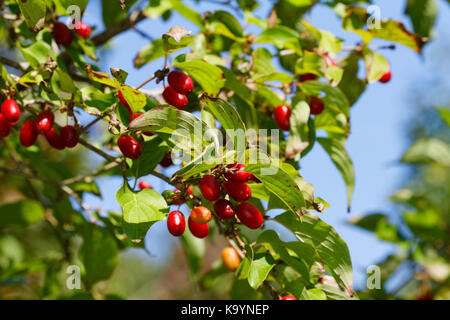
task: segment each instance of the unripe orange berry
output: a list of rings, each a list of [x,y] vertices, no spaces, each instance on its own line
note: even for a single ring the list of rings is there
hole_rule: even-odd
[[[196,223],[201,224],[205,224],[212,220],[212,216],[211,211],[207,208],[202,206],[198,206],[194,208],[193,208],[190,216],[192,220]]]
[[[224,266],[229,270],[232,271],[236,270],[239,267],[240,263],[240,258],[237,252],[234,248],[230,247],[225,247],[222,251],[221,255]]]

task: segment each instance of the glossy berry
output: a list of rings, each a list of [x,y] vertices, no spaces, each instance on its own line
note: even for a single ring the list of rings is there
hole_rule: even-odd
[[[235,211],[240,221],[249,228],[251,229],[255,229],[259,228],[262,224],[264,220],[262,215],[260,211],[253,205],[247,202],[244,202],[237,206]]]
[[[177,93],[187,95],[191,93],[194,87],[193,82],[190,76],[189,76],[183,72],[179,71],[173,71],[171,72],[170,72],[167,79],[169,84]]]
[[[289,296],[284,296],[284,297],[280,299],[282,300],[296,300],[295,296],[291,295],[287,295]]]
[[[131,120],[133,116],[133,112],[129,104],[125,98],[124,98],[123,94],[120,89],[118,92],[118,97],[120,102],[126,107],[129,112],[130,116],[130,118]]]
[[[170,233],[174,236],[180,236],[184,233],[186,225],[185,220],[185,218],[182,212],[178,211],[171,211],[167,218],[167,226]]]
[[[314,74],[310,73],[305,73],[307,74],[303,74],[299,76],[299,81],[302,82],[310,81],[318,79],[316,78],[318,77]]]
[[[138,184],[138,186],[141,190],[146,189],[152,189],[152,187],[149,182],[148,182],[144,180],[140,180]]]
[[[64,23],[58,22],[54,24],[53,32],[53,36],[56,42],[64,46],[69,46],[71,43],[73,39],[73,35],[71,31]]]
[[[381,83],[386,83],[390,81],[392,77],[391,71],[389,71],[384,74],[383,75],[379,80]]]
[[[174,106],[178,109],[184,109],[188,103],[188,100],[186,96],[175,91],[171,86],[167,86],[164,90],[162,95],[163,95],[164,100],[170,105]]]
[[[324,110],[325,106],[323,101],[321,99],[314,96],[311,96],[309,105],[310,107],[310,113],[313,115],[317,115],[321,114]]]
[[[231,164],[226,166],[228,167],[226,168],[234,170],[234,172],[229,172],[225,174],[225,177],[229,180],[230,180],[234,182],[247,182],[251,180],[252,176],[252,174],[248,172],[242,171],[245,169],[245,165],[241,164]]]
[[[187,190],[190,195],[194,195],[194,193],[192,185],[190,185]]]
[[[87,24],[83,22],[79,22],[76,27],[75,30],[76,33],[82,37],[82,38],[87,39],[90,37],[92,31],[90,26]]]
[[[75,128],[71,125],[67,125],[67,126],[61,128],[60,130],[60,134],[63,141],[66,147],[71,148],[75,147],[78,143],[79,139],[79,135]]]
[[[118,140],[118,145],[120,150],[125,157],[132,159],[137,159],[141,154],[141,147],[137,141],[132,136],[128,135],[122,135]]]
[[[216,215],[223,219],[229,219],[234,217],[235,213],[233,204],[229,201],[225,199],[218,199],[214,204],[214,211]]]
[[[207,208],[203,206],[197,206],[192,209],[190,216],[193,221],[199,224],[205,224],[212,220],[212,216],[211,211]]]
[[[210,175],[204,175],[200,181],[199,187],[202,194],[204,198],[210,201],[214,201],[219,198],[221,190],[220,187],[219,181],[214,176]]]
[[[201,238],[205,238],[209,233],[209,225],[207,224],[199,224],[195,222],[189,217],[188,221],[188,225],[189,229],[194,236],[201,239]]]
[[[36,126],[38,133],[45,133],[52,129],[54,122],[54,114],[50,111],[43,111],[37,116],[36,121]]]
[[[46,132],[45,131],[45,136],[49,144],[54,148],[58,150],[63,150],[65,147],[64,141],[62,140],[61,135],[56,132],[54,128],[51,128],[51,129]]]
[[[2,103],[1,108],[1,112],[6,119],[8,121],[11,123],[15,123],[19,120],[21,113],[20,109],[15,101],[11,99],[7,99]]]
[[[228,181],[224,183],[224,189],[227,194],[233,199],[238,202],[242,202],[246,201],[251,198],[251,190],[249,186],[245,183],[234,182],[232,181]]]
[[[288,106],[284,105],[279,105],[281,106],[277,106],[274,110],[274,117],[275,121],[280,129],[287,131],[291,130],[290,129],[290,120],[291,110]]]
[[[225,247],[222,251],[221,255],[222,261],[224,265],[228,270],[233,271],[237,269],[239,267],[240,263],[240,258],[237,252],[234,248],[230,247]]]
[[[170,167],[173,163],[171,155],[171,153],[167,153],[163,158],[159,164],[163,167],[166,168]]]
[[[6,137],[9,135],[11,130],[11,126],[7,119],[0,113],[0,137]]]
[[[27,120],[22,127],[22,128],[20,132],[20,142],[23,146],[28,147],[34,144],[36,141],[38,134],[36,127],[35,121],[31,120]]]
[[[175,196],[173,197],[172,204],[176,205],[180,205],[184,203],[184,201],[180,199],[180,197],[176,194],[181,194],[181,191],[179,189],[175,189],[174,192]]]

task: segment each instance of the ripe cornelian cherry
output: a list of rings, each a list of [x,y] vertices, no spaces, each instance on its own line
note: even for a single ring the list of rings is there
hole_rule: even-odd
[[[133,112],[129,104],[123,95],[123,94],[120,89],[118,92],[118,97],[120,102],[126,107],[129,112],[130,116],[130,120],[132,118],[133,114]]]
[[[236,210],[235,210],[238,217],[241,222],[249,228],[252,229],[256,229],[261,226],[264,220],[262,215],[260,211],[253,205],[247,202],[244,202],[237,206]]]
[[[322,113],[324,109],[325,108],[324,103],[321,99],[314,96],[311,96],[309,105],[310,107],[310,113],[313,115],[318,115]]]
[[[170,72],[167,79],[169,84],[177,93],[187,95],[191,93],[194,87],[193,82],[190,76],[189,76],[183,72],[175,70],[175,71]]]
[[[188,220],[188,225],[189,229],[194,236],[201,239],[201,238],[205,238],[209,233],[209,225],[207,224],[199,224],[194,221],[193,221],[191,217],[189,217]]]
[[[192,209],[190,216],[193,221],[199,224],[205,224],[212,220],[212,216],[211,211],[207,208],[203,206],[197,206]]]
[[[1,108],[1,112],[6,119],[8,121],[11,123],[15,123],[19,120],[21,113],[20,109],[15,101],[11,99],[7,99],[2,103]]]
[[[167,218],[167,226],[170,233],[174,236],[180,236],[184,233],[186,224],[185,223],[185,218],[182,212],[178,211],[173,211],[171,212],[170,212]]]
[[[164,90],[162,94],[164,99],[168,104],[173,106],[180,110],[185,108],[188,103],[188,100],[186,96],[175,91],[171,86],[167,86]]]
[[[0,137],[6,137],[9,135],[11,130],[11,126],[7,119],[0,113]]]
[[[279,127],[279,128],[283,130],[288,131],[290,130],[290,120],[291,110],[288,106],[284,105],[278,105],[274,110],[274,117],[275,121]]]
[[[36,121],[36,128],[39,134],[40,133],[45,133],[52,129],[54,122],[54,114],[50,111],[43,111],[37,116]]]
[[[235,213],[233,204],[229,201],[225,199],[218,199],[214,204],[214,211],[216,215],[223,219],[229,219],[234,217]]]
[[[237,252],[234,248],[230,247],[225,247],[222,251],[221,255],[223,264],[228,270],[233,271],[237,269],[239,267],[240,263],[240,258]]]
[[[238,202],[242,202],[246,201],[251,198],[251,190],[249,186],[245,183],[242,183],[230,181],[226,181],[224,184],[224,188],[226,193],[233,199]]]
[[[171,155],[171,153],[167,153],[160,162],[159,164],[163,167],[166,168],[170,167],[173,163]]]
[[[20,142],[23,146],[28,147],[34,144],[36,141],[38,134],[36,127],[35,121],[31,120],[27,120],[22,127],[22,128],[20,132]]]
[[[230,169],[234,170],[234,172],[229,172],[225,174],[225,177],[229,180],[233,181],[234,182],[247,182],[251,180],[252,176],[252,174],[248,172],[242,171],[245,169],[245,165],[236,163],[234,164],[227,165],[227,168]]]
[[[389,71],[384,74],[383,75],[379,80],[381,83],[386,83],[390,81],[392,77],[391,71]]]
[[[305,73],[307,74],[303,74],[299,76],[299,81],[302,82],[310,81],[318,79],[316,78],[318,77],[314,74],[310,73]]]
[[[216,177],[215,177],[211,175],[204,175],[200,181],[199,187],[202,194],[204,198],[210,201],[214,201],[219,198],[220,194],[221,191],[219,182]]]
[[[141,147],[137,141],[136,140],[136,139],[129,135],[122,135],[118,140],[118,145],[120,150],[125,157],[132,159],[137,159],[141,154]]]
[[[149,182],[148,182],[144,180],[140,180],[138,184],[138,186],[141,190],[146,189],[152,189],[152,187]]]
[[[289,296],[284,296],[284,297],[280,299],[282,300],[296,300],[295,296],[291,295],[287,295]]]
[[[71,31],[64,23],[58,22],[54,24],[53,32],[53,36],[56,42],[64,46],[69,46],[71,43],[73,39],[73,35]]]
[[[79,135],[75,128],[71,125],[67,125],[67,126],[61,128],[60,130],[60,134],[63,141],[66,147],[71,148],[75,147],[78,143],[79,139]]]
[[[65,147],[64,141],[62,139],[60,134],[58,134],[54,128],[51,128],[51,129],[46,132],[45,131],[45,136],[49,144],[54,148],[58,150],[63,150]]]
[[[75,32],[80,36],[85,39],[89,38],[90,36],[92,31],[90,26],[89,25],[85,23],[80,21],[76,26],[75,28]]]

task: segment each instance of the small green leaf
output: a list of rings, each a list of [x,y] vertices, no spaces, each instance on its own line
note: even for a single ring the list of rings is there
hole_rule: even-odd
[[[16,0],[28,26],[32,31],[36,32],[43,28],[45,22],[46,8],[46,4],[45,0],[34,0],[30,1],[24,0]]]
[[[248,277],[248,282],[252,288],[257,289],[267,277],[269,273],[275,265],[276,263],[272,256],[266,253],[256,253],[251,261],[250,266]]]
[[[121,85],[120,88],[121,93],[122,92],[123,96],[130,106],[133,111],[136,112],[142,109],[146,106],[147,102],[147,98],[146,95],[137,90],[132,88],[129,86],[125,85]]]
[[[164,45],[163,43],[163,39],[155,39],[148,45],[142,48],[138,53],[134,60],[134,65],[137,69],[148,63],[165,55]]]
[[[17,225],[22,226],[26,226],[35,223],[39,221],[43,218],[45,213],[43,206],[39,202],[32,200],[25,200],[17,202],[5,204],[0,207],[0,226]]]

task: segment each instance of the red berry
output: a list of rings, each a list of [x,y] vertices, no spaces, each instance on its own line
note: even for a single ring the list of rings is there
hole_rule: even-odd
[[[181,191],[180,190],[176,188],[174,191],[175,195],[176,195],[173,199],[173,200],[172,204],[176,205],[180,205],[184,203],[184,201],[179,198],[181,197],[177,196],[177,194],[181,194]]]
[[[159,164],[163,167],[166,168],[170,167],[173,163],[171,156],[171,153],[167,153],[164,157]]]
[[[164,90],[162,95],[163,95],[164,100],[170,105],[174,106],[178,109],[184,109],[188,103],[188,100],[186,96],[175,91],[171,86],[167,86]]]
[[[137,159],[141,154],[141,147],[137,141],[132,136],[128,135],[122,135],[118,140],[118,145],[120,150],[124,156],[129,158],[132,159]]]
[[[152,187],[149,182],[145,181],[146,180],[141,180],[138,185],[141,190],[144,189],[152,189]]]
[[[334,60],[330,58],[327,54],[322,54],[322,56],[325,60],[328,66],[337,66],[337,65]]]
[[[215,201],[218,197],[219,199],[220,193],[221,191],[219,182],[214,176],[210,175],[204,175],[200,181],[199,187],[202,194],[204,198],[210,201]]]
[[[71,125],[67,125],[67,126],[61,128],[60,130],[60,134],[63,141],[66,147],[71,148],[75,147],[78,143],[79,139],[79,135],[75,128]]]
[[[305,73],[307,74],[303,74],[299,76],[299,81],[302,82],[310,81],[318,79],[316,78],[318,77],[314,74],[310,73]]]
[[[64,23],[58,22],[54,24],[53,32],[53,36],[56,42],[64,46],[69,46],[71,43],[73,39],[73,35],[71,31]]]
[[[192,185],[191,184],[188,188],[188,190],[187,190],[190,195],[193,195],[194,193]]]
[[[283,300],[296,300],[295,296],[291,295],[287,295],[289,296],[286,296],[280,299]]]
[[[54,122],[54,114],[50,111],[43,111],[37,116],[36,121],[36,126],[38,133],[45,133],[51,129],[52,129]]]
[[[20,132],[20,142],[23,146],[28,147],[34,144],[36,141],[38,134],[35,122],[32,120],[27,120],[24,124]]]
[[[86,39],[90,37],[92,31],[89,25],[83,22],[79,22],[76,26],[75,28],[75,32],[83,38]]]
[[[167,226],[170,233],[174,236],[180,236],[184,233],[185,229],[185,218],[182,212],[178,211],[171,211],[167,218]]]
[[[1,112],[6,119],[8,121],[11,123],[15,123],[19,120],[21,113],[20,109],[15,101],[11,99],[7,99],[2,103],[1,108]]]
[[[290,120],[291,110],[288,106],[284,105],[279,105],[281,106],[277,106],[274,110],[274,117],[275,121],[279,127],[279,128],[283,130],[288,131],[290,130]]]
[[[54,128],[51,128],[51,129],[46,132],[45,131],[45,136],[49,144],[54,148],[59,150],[63,150],[65,147],[64,141],[62,140],[61,135],[60,135],[56,132]]]
[[[389,71],[384,74],[383,75],[379,80],[381,83],[386,83],[390,81],[392,76],[391,71]]]
[[[6,137],[9,135],[11,130],[11,126],[7,119],[0,113],[0,137]]]
[[[118,97],[120,102],[126,107],[129,112],[130,116],[130,120],[132,118],[133,112],[129,104],[125,98],[124,97],[120,89],[118,92]]]
[[[201,224],[194,222],[189,216],[188,221],[188,225],[189,229],[194,236],[198,238],[205,238],[209,233],[209,225],[207,224]]]
[[[214,211],[216,215],[223,219],[229,219],[234,217],[235,213],[233,204],[229,201],[225,199],[218,199],[214,204]]]
[[[309,105],[310,107],[310,113],[313,115],[317,115],[321,114],[324,110],[325,106],[324,107],[324,103],[321,99],[314,96],[311,96]]]
[[[259,228],[262,224],[264,220],[262,215],[260,211],[253,205],[247,202],[244,202],[237,206],[236,210],[235,210],[238,217],[241,222],[249,228],[251,229],[255,229]]]
[[[228,181],[224,183],[224,188],[226,193],[233,199],[238,202],[243,202],[251,198],[251,190],[249,186],[245,183],[234,182],[232,181]]]
[[[170,72],[167,79],[169,84],[177,93],[187,95],[191,93],[194,87],[192,79],[188,75],[183,72],[179,71],[174,71]]]
[[[251,180],[252,176],[252,174],[248,172],[242,171],[245,169],[245,165],[241,164],[231,164],[226,166],[229,169],[234,169],[235,172],[229,172],[225,174],[225,177],[229,180],[233,181],[234,182],[247,182]]]

